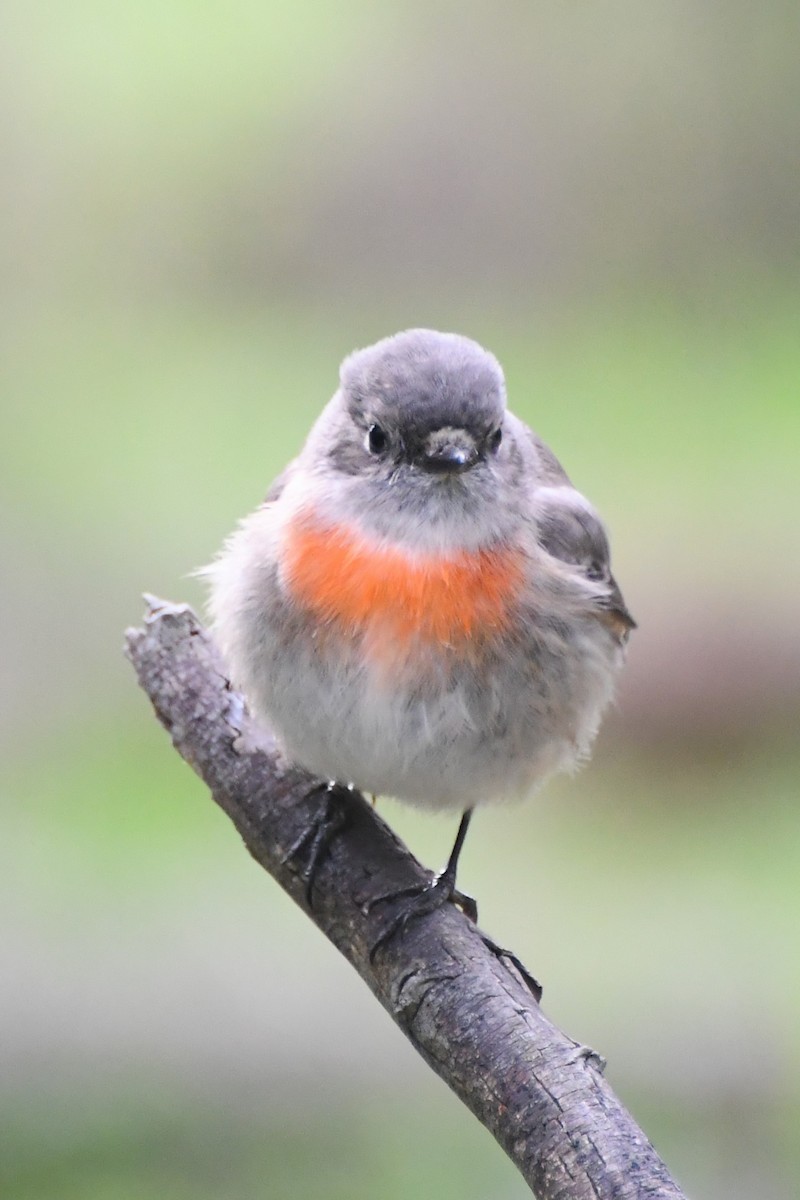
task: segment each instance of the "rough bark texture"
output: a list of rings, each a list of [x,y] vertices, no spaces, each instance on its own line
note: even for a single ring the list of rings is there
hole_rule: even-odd
[[[290,851],[314,825],[325,801],[317,779],[282,761],[269,734],[250,717],[240,696],[231,690],[212,642],[191,609],[150,599],[144,628],[127,632],[127,655],[179,753],[208,785],[215,800],[230,817],[253,857],[270,873],[348,959],[418,1051],[497,1139],[540,1200],[686,1200],[653,1148],[604,1080],[600,1057],[561,1033],[540,1010],[535,984],[521,972],[514,957],[487,946],[473,924],[451,904],[413,923],[370,958],[369,953],[391,911],[386,903],[364,911],[368,899],[430,877],[362,797],[352,795],[346,828],[333,840],[315,878],[310,906],[301,874],[302,857]]]

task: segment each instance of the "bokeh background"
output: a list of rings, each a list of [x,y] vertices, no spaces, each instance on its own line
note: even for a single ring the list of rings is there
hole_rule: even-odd
[[[611,524],[617,574],[639,623],[620,696],[590,767],[526,807],[481,814],[463,857],[462,884],[480,899],[483,923],[544,981],[546,1011],[573,1036],[607,1055],[609,1077],[691,1195],[708,1200],[789,1197],[800,1172],[800,808],[797,801],[800,698],[800,262],[800,8],[786,2],[617,0],[604,5],[377,2],[92,3],[6,0],[0,42],[2,297],[0,840],[0,1192],[17,1200],[252,1200],[258,1197],[521,1199],[526,1189],[487,1134],[417,1059],[356,977],[249,857],[153,720],[121,652],[123,628],[140,617],[142,590],[203,603],[190,570],[208,560],[237,518],[256,504],[336,386],[337,361],[354,347],[411,324],[460,330],[488,344],[505,364],[512,406],[548,440]],[[381,806],[426,864],[444,861],[455,824]]]

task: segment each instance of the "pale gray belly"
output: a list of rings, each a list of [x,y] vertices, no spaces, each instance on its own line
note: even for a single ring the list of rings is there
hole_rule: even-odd
[[[304,630],[289,640],[272,638],[265,628],[249,664],[260,663],[241,683],[253,706],[271,724],[291,758],[322,777],[353,784],[361,790],[435,809],[452,809],[525,796],[555,771],[569,769],[587,753],[612,690],[620,656],[606,631],[589,617],[534,646],[500,646],[478,663],[460,662],[450,653],[438,665],[429,651],[426,676],[418,682],[410,669],[389,674],[369,669],[358,646],[346,654],[327,655]]]

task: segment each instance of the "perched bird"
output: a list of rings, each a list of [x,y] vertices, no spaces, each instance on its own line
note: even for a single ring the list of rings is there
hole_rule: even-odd
[[[550,449],[506,407],[505,380],[497,360],[472,339],[414,328],[352,353],[340,366],[340,386],[314,425],[302,450],[273,485],[262,505],[242,521],[208,571],[213,629],[234,684],[274,731],[290,759],[335,784],[391,797],[431,810],[461,810],[459,833],[448,866],[403,913],[402,922],[456,896],[473,915],[473,904],[454,889],[457,860],[474,806],[528,795],[554,772],[572,768],[587,756],[623,661],[632,620],[610,569],[608,537],[595,509],[574,487]]]

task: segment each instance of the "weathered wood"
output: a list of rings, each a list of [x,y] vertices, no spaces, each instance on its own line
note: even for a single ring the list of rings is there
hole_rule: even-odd
[[[348,959],[417,1050],[498,1140],[540,1200],[684,1200],[659,1156],[604,1080],[600,1058],[559,1031],[538,1007],[536,989],[512,957],[487,946],[475,926],[451,904],[413,923],[370,958],[369,952],[387,919],[388,904],[367,909],[369,898],[430,878],[365,800],[354,793],[348,804],[348,821],[318,868],[309,905],[301,870],[303,857],[290,851],[313,826],[325,802],[317,779],[283,761],[270,735],[249,716],[241,696],[231,690],[214,646],[191,609],[150,599],[144,628],[127,631],[127,655],[179,753],[208,785],[215,800],[232,820],[253,857],[272,875]]]

